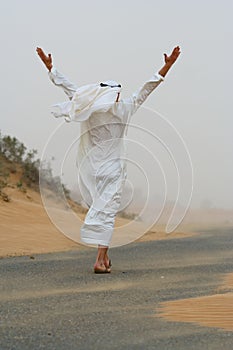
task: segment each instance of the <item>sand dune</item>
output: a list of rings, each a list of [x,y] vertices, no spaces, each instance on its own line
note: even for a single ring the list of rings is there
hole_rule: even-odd
[[[61,251],[72,249],[86,249],[83,245],[79,244],[68,238],[59,231],[50,220],[42,204],[40,194],[27,188],[26,193],[22,192],[15,188],[10,187],[5,190],[11,198],[11,202],[7,203],[0,200],[0,257],[23,255]],[[138,239],[142,241],[158,239],[165,239],[180,238],[189,236],[192,233],[176,232],[168,235],[163,232],[163,226],[155,227],[145,235]],[[73,209],[80,219],[80,222],[84,220],[85,215],[85,211],[74,205]],[[127,224],[128,220],[123,218],[117,218],[116,223],[116,227],[121,227]]]
[[[39,195],[30,191],[30,198],[25,199],[20,196],[16,197],[9,203],[0,202],[1,209],[0,214],[0,257],[8,256],[21,255],[37,253],[44,253],[54,251],[58,251],[70,249],[81,249],[81,246],[65,237],[62,233],[61,234],[50,221],[40,201]]]
[[[87,210],[69,200],[70,212],[59,213],[59,203],[56,204],[56,199],[50,192],[50,197],[54,197],[54,206],[58,220],[62,226],[66,226],[68,221],[71,227],[72,234],[68,235],[62,234],[50,220],[45,210],[39,193],[26,187],[24,192],[17,188],[16,184],[20,177],[20,171],[14,174],[10,174],[8,186],[3,191],[11,197],[11,202],[0,201],[0,257],[61,251],[72,249],[84,249],[85,247],[75,241],[81,242],[75,238],[79,236],[79,231]],[[208,228],[228,226],[233,224],[233,212],[215,209],[209,210],[190,210],[177,231],[169,234],[164,233],[165,229],[165,224],[171,208],[167,208],[162,216],[160,221],[150,229],[144,236],[143,233],[147,231],[140,222],[134,222],[118,216],[115,224],[116,232],[113,236],[113,246],[125,244],[135,240],[142,241],[168,239],[188,237],[202,228]],[[73,224],[69,222],[69,214],[74,212],[79,221],[76,227],[77,220]]]
[[[29,189],[24,193],[10,186],[7,190],[12,200],[8,203],[0,201],[0,257],[23,255],[30,255],[38,253],[42,253],[62,251],[86,248],[63,235],[53,224],[50,220],[42,204],[40,194]],[[233,273],[225,276],[224,283],[219,288],[215,295],[166,302],[162,303],[159,312],[159,316],[172,321],[190,322],[211,327],[218,327],[227,330],[233,331]],[[215,220],[208,226],[208,219],[211,223],[211,212],[207,218],[201,222],[193,220],[187,221],[183,226],[183,231],[173,233],[168,235],[163,232],[163,224],[154,227],[137,241],[143,241],[179,238],[187,237],[193,234],[194,227],[211,227],[220,225],[219,221]],[[73,209],[82,221],[85,216],[85,211],[78,206],[74,205]],[[116,223],[117,227],[127,224],[127,220],[122,218],[117,218]],[[229,224],[222,212],[214,214],[220,216],[227,226]],[[227,293],[221,292],[227,288]],[[196,212],[192,218],[195,218]]]

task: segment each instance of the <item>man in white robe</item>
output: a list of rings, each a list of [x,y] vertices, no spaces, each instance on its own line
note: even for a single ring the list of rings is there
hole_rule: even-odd
[[[87,244],[98,245],[98,252],[94,268],[94,273],[110,273],[111,262],[108,257],[108,250],[114,227],[115,217],[120,205],[121,195],[126,173],[124,159],[124,135],[130,118],[137,110],[155,88],[163,81],[165,76],[180,54],[180,49],[177,45],[173,50],[170,56],[164,55],[165,65],[156,73],[135,93],[127,99],[120,99],[121,85],[114,81],[110,81],[79,87],[72,83],[53,66],[51,54],[47,56],[41,48],[37,48],[37,52],[49,71],[49,76],[52,82],[63,89],[70,101],[55,105],[56,109],[53,113],[55,117],[65,117],[65,121],[77,121],[81,123],[81,133],[78,153],[79,183],[82,195],[89,207],[84,223],[81,229],[81,240]]]

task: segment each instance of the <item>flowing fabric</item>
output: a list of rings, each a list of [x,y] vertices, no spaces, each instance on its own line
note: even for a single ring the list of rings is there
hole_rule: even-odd
[[[55,105],[58,110],[52,113],[57,117],[64,117],[66,121],[76,121],[81,122],[81,133],[78,151],[77,162],[79,177],[79,184],[81,193],[83,198],[88,205],[89,209],[80,233],[82,241],[87,244],[109,246],[114,228],[115,218],[120,205],[122,189],[126,178],[126,168],[124,156],[124,137],[127,124],[130,118],[149,95],[160,83],[164,79],[158,74],[154,74],[151,79],[146,82],[141,89],[130,97],[116,102],[117,95],[120,91],[120,87],[102,87],[98,84],[86,85],[79,88],[68,80],[54,68],[49,74],[50,78],[54,84],[61,87],[70,99],[70,101]],[[112,85],[117,85],[114,81]]]
[[[105,82],[106,87],[101,87],[100,84],[92,84],[83,86],[77,89],[72,97],[71,101],[61,103],[54,105],[54,109],[51,113],[56,117],[65,117],[65,120],[69,122],[72,121],[83,121],[89,119],[90,115],[96,112],[104,113],[110,109],[116,101],[117,95],[121,90],[117,83],[113,81],[108,81],[110,82]],[[116,85],[113,87],[109,86],[108,83]]]

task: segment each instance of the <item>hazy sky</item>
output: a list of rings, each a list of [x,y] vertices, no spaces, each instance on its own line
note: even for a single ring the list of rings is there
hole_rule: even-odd
[[[52,85],[47,76],[47,72],[37,56],[35,50],[37,45],[52,53],[55,65],[71,79],[80,85],[108,79],[114,79],[122,83],[124,90],[122,95],[126,96],[142,85],[141,84],[163,65],[163,52],[169,53],[174,46],[180,45],[182,54],[162,85],[150,96],[145,105],[157,111],[167,118],[181,134],[190,152],[194,171],[194,189],[192,205],[198,207],[203,200],[208,199],[217,207],[233,208],[233,195],[232,187],[233,171],[232,152],[233,148],[232,87],[233,28],[232,24],[233,2],[229,0],[218,1],[214,0],[198,1],[176,0],[172,1],[102,0],[96,1],[84,0],[49,1],[14,0],[1,2],[0,9],[1,67],[1,129],[3,134],[9,134],[24,142],[29,149],[36,148],[40,154],[52,132],[61,123],[50,115],[49,107],[54,103],[65,100],[63,93]],[[131,120],[150,130],[153,122],[152,116],[144,117],[142,112]]]

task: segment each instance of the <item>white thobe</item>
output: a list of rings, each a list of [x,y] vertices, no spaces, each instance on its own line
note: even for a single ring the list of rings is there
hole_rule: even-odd
[[[111,107],[108,111],[103,113],[97,112],[92,113],[87,120],[81,122],[81,133],[78,151],[77,163],[79,170],[79,183],[81,194],[88,205],[89,209],[84,221],[80,234],[82,242],[87,244],[109,246],[114,228],[115,217],[120,206],[121,196],[123,185],[126,178],[126,170],[124,156],[124,137],[127,125],[131,117],[154,89],[165,79],[157,73],[156,73],[135,93],[130,97],[113,103]],[[69,98],[71,100],[78,88],[53,67],[49,75],[52,82],[57,86],[61,87]]]

